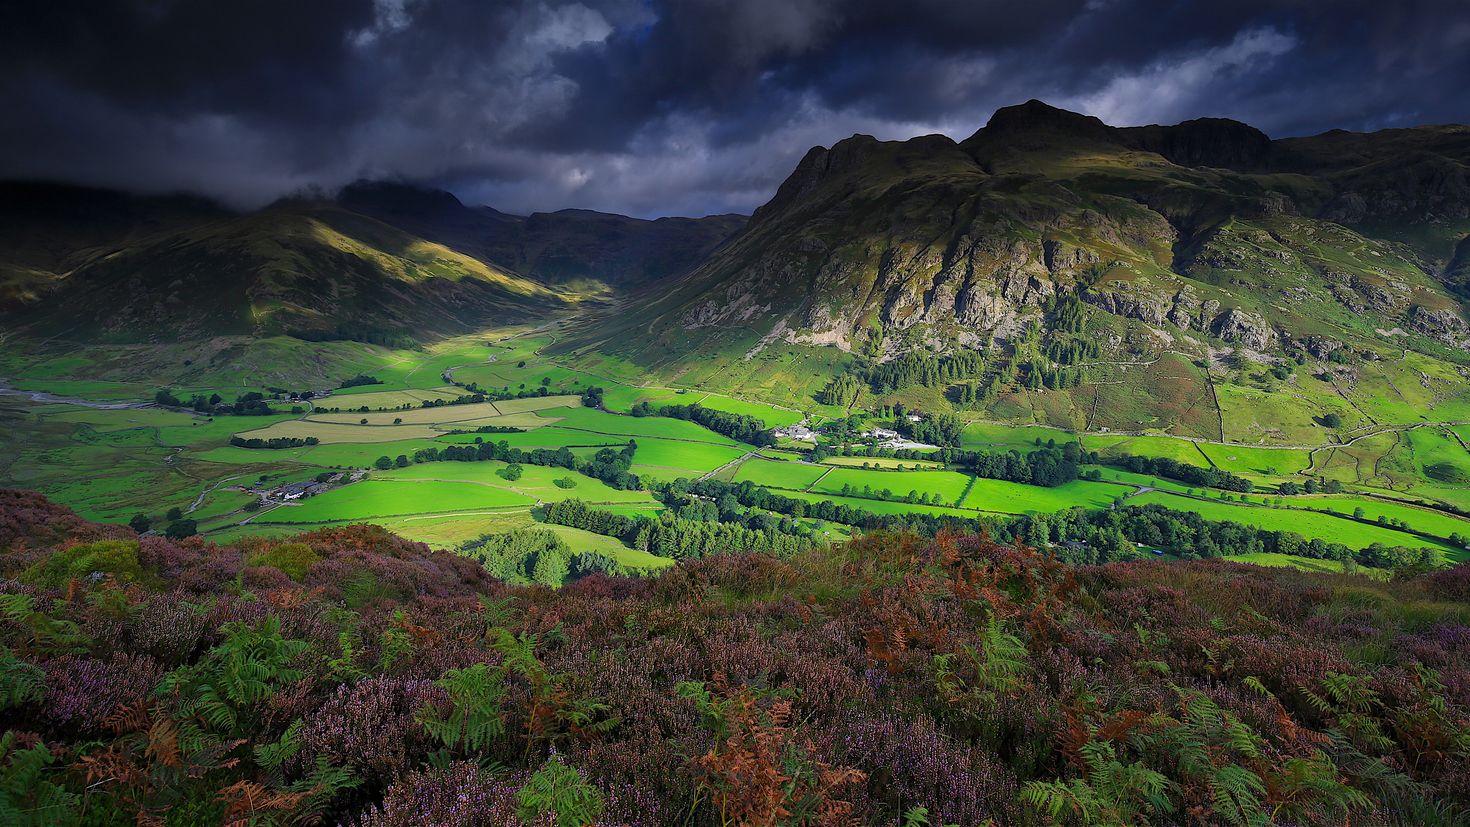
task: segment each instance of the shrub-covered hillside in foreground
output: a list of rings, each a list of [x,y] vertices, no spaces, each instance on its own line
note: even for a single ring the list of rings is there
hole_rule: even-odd
[[[322,530],[284,541],[176,542],[85,522],[34,494],[0,493],[0,824],[641,824],[1465,824],[1470,774],[1470,567],[1393,583],[1208,561],[1143,561],[1079,569],[974,536],[875,536],[786,560],[734,552],[678,566],[654,579],[585,578],[559,590],[504,587],[474,562],[362,526]]]

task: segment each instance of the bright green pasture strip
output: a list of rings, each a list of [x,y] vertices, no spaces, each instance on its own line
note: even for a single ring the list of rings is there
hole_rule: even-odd
[[[1111,481],[1144,487],[1154,488],[1181,493],[1186,493],[1190,490],[1188,486],[1178,482],[1166,479],[1104,466],[1088,466],[1100,471],[1103,481]],[[1122,489],[1117,489],[1120,496],[1128,492]]]
[[[1339,574],[1345,572],[1340,561],[1308,558],[1269,552],[1258,552],[1249,554],[1233,555],[1220,558],[1229,561],[1271,567],[1287,567],[1305,571]],[[1383,570],[1360,566],[1356,568],[1356,572],[1377,579],[1388,579],[1392,574]]]
[[[554,414],[562,420],[556,424],[564,428],[576,429],[605,434],[683,439],[723,445],[739,445],[736,441],[694,423],[682,420],[660,417],[635,417],[612,414],[588,408],[574,408],[542,412],[538,415]]]
[[[1310,452],[1302,449],[1274,448],[1239,445],[1201,444],[1197,446],[1221,469],[1238,474],[1256,474],[1269,476],[1290,475],[1305,470],[1310,463]],[[1194,462],[1197,466],[1203,462]]]
[[[939,494],[946,503],[954,504],[964,492],[971,479],[968,475],[953,471],[890,471],[866,470],[859,468],[834,468],[815,484],[814,491],[839,495],[845,483],[858,491],[869,486],[874,493],[887,489],[900,497],[914,490],[921,494]]]
[[[1159,504],[1172,509],[1195,512],[1208,519],[1232,521],[1268,530],[1296,532],[1308,538],[1319,538],[1328,542],[1340,543],[1354,549],[1364,548],[1376,542],[1391,546],[1432,547],[1453,555],[1456,551],[1440,543],[1376,525],[1366,525],[1350,520],[1319,513],[1281,508],[1272,508],[1202,500],[1161,492],[1151,492],[1128,499],[1128,505]]]
[[[521,477],[513,482],[499,475],[508,465],[498,461],[418,463],[405,468],[373,473],[373,480],[432,480],[483,483],[547,501],[557,501],[574,497],[596,503],[654,502],[648,491],[614,489],[599,480],[562,468],[528,465],[522,465]],[[556,486],[555,481],[570,478],[576,485],[571,488]]]
[[[434,400],[452,400],[467,394],[465,390],[455,387],[444,387],[441,382],[439,387],[389,391],[375,391],[364,386],[364,392],[355,393],[359,388],[339,390],[326,397],[312,400],[315,407],[322,408],[340,407],[346,409],[357,409],[363,407],[371,409],[394,409],[406,405],[413,409],[418,409],[422,402]]]
[[[803,417],[802,413],[777,407],[766,403],[750,401],[714,393],[710,393],[698,399],[698,403],[704,407],[730,413],[752,416],[761,420],[769,427],[780,427],[798,423]]]
[[[605,387],[603,397],[604,407],[614,411],[627,412],[637,403],[646,401],[652,405],[675,404],[687,404],[699,398],[698,394],[687,392],[681,393],[677,390],[666,388],[642,388],[606,383],[594,383]]]
[[[1381,516],[1406,522],[1411,528],[1444,537],[1454,534],[1470,537],[1470,520],[1432,509],[1387,502],[1375,498],[1331,495],[1285,497],[1285,504],[1295,507],[1332,510],[1339,513],[1351,515],[1358,508],[1362,508],[1367,519],[1374,520]]]
[[[820,466],[781,461],[764,460],[756,458],[752,458],[741,464],[733,479],[737,482],[751,482],[758,485],[797,490],[804,490],[825,474],[835,470]]]
[[[853,497],[847,497],[788,490],[773,490],[776,494],[809,502],[831,502],[882,515],[898,515],[916,513],[938,516],[948,516],[973,519],[982,516],[979,512],[943,506],[918,505]]]
[[[534,505],[534,498],[503,489],[475,483],[427,481],[397,481],[374,479],[338,488],[305,500],[301,505],[280,508],[262,515],[259,522],[308,522],[366,520],[384,516],[445,513],[483,509],[498,509]]]
[[[1054,512],[1078,506],[1089,508],[1103,508],[1111,504],[1116,497],[1126,494],[1128,489],[1114,484],[1079,480],[1053,487],[1044,487],[999,480],[978,478],[962,504],[966,508],[1009,513],[1024,513],[1032,511]]]
[[[625,447],[629,437],[625,436],[600,434],[561,428],[553,425],[538,428],[522,433],[476,433],[447,435],[436,438],[440,443],[463,444],[474,444],[477,440],[496,444],[503,442],[513,447],[528,448],[549,448],[595,446]]]
[[[241,438],[266,440],[279,438],[298,439],[316,438],[323,444],[355,443],[360,444],[391,442],[408,439],[428,439],[440,434],[441,430],[430,424],[377,425],[337,424],[313,421],[289,420],[264,428],[242,431],[238,434]]]
[[[399,411],[361,413],[350,411],[335,413],[313,413],[307,420],[313,422],[353,425],[363,424],[375,426],[396,425],[440,425],[477,419],[500,418],[504,412],[491,402],[457,405],[448,405]]]
[[[503,414],[511,414],[560,408],[581,407],[581,397],[569,395],[558,396],[536,397],[496,401],[494,406]]]
[[[232,446],[226,446],[205,451],[193,456],[198,459],[209,462],[256,465],[286,462],[325,467],[367,467],[381,456],[395,457],[401,454],[410,456],[421,448],[443,449],[443,444],[431,440],[421,439],[367,444],[342,443],[285,449],[249,449]]]
[[[968,450],[1008,450],[1015,449],[1024,452],[1036,449],[1035,440],[1039,438],[1045,444],[1052,439],[1059,445],[1078,440],[1076,436],[1065,431],[1041,426],[1013,426],[1001,424],[976,422],[965,425],[961,437],[962,447]]]
[[[917,468],[926,469],[941,468],[942,464],[936,461],[924,460],[900,459],[889,457],[838,456],[834,456],[823,460],[823,464],[844,467],[861,467],[865,465],[883,469],[898,469],[901,465],[906,471]]]
[[[1104,456],[1130,455],[1152,457],[1165,457],[1196,466],[1204,466],[1209,463],[1192,441],[1162,436],[1089,435],[1082,439],[1083,447],[1089,451],[1095,451]]]
[[[693,471],[701,473],[716,469],[744,455],[746,451],[738,447],[653,438],[638,438],[634,458],[637,463]]]

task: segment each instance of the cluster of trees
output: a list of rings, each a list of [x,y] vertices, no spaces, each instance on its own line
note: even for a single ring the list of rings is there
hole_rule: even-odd
[[[630,471],[637,442],[631,440],[623,449],[603,448],[587,460],[580,460],[566,447],[554,449],[542,448],[527,450],[510,446],[504,441],[498,443],[486,442],[464,445],[449,445],[442,448],[427,447],[417,450],[409,459],[414,462],[457,461],[485,461],[498,460],[508,463],[567,468],[600,480],[612,487],[625,490],[634,490],[642,487],[639,478]]]
[[[597,409],[601,409],[603,405],[605,389],[599,386],[590,386],[583,391],[582,398],[582,404],[586,407]]]
[[[419,348],[418,342],[411,334],[401,331],[385,330],[365,325],[355,324],[341,324],[334,328],[326,329],[306,329],[294,331],[289,335],[307,341],[358,341],[395,349],[411,350]]]
[[[902,415],[896,422],[896,431],[915,441],[940,446],[959,446],[965,422],[957,415],[950,413],[933,414],[915,422]]]
[[[964,350],[951,355],[940,355],[922,352],[909,352],[888,362],[868,367],[865,372],[867,381],[875,393],[881,394],[893,392],[909,386],[937,387],[983,375],[989,366],[987,357],[980,352]]]
[[[549,505],[543,509],[542,518],[545,522],[569,526],[617,538],[637,549],[672,559],[694,559],[737,550],[762,553],[785,558],[813,547],[813,540],[795,521],[779,519],[769,514],[754,512],[741,508],[732,496],[720,503],[692,498],[676,492],[665,492],[671,508],[653,517],[630,518],[594,508],[582,501],[573,499]]]
[[[1344,490],[1342,482],[1335,480],[1329,480],[1321,481],[1314,479],[1308,479],[1303,485],[1290,481],[1284,482],[1278,485],[1278,493],[1284,495],[1311,494],[1322,493],[1333,494],[1340,493]]]
[[[1081,385],[1086,375],[1084,369],[1077,367],[1057,366],[1038,360],[1021,363],[1018,378],[1019,383],[1024,387],[1033,390],[1047,389],[1054,390],[1062,390]]]
[[[182,509],[178,507],[172,507],[166,513],[164,519],[167,523],[162,533],[167,538],[177,540],[186,538],[197,534],[197,521],[185,518]],[[143,513],[137,513],[129,520],[128,526],[138,533],[143,534],[152,529],[156,522],[153,517]]]
[[[217,393],[206,396],[202,394],[195,394],[187,402],[174,395],[169,389],[160,389],[155,393],[154,402],[160,406],[179,408],[190,408],[200,413],[215,415],[232,415],[249,416],[270,415],[279,413],[270,407],[263,393],[257,392],[248,392],[237,397],[233,403],[228,403]]]
[[[999,394],[1006,384],[1001,375],[993,375],[982,383],[965,383],[952,386],[947,390],[946,395],[951,402],[959,406],[969,408],[979,407]]]
[[[621,565],[602,554],[592,551],[575,552],[565,541],[553,532],[543,529],[522,529],[507,533],[484,535],[461,545],[459,552],[480,561],[491,574],[506,583],[523,585],[534,584],[556,587],[566,582],[596,573],[613,574],[626,574]]]
[[[443,432],[448,435],[477,434],[504,433],[524,433],[525,429],[513,426],[493,425],[484,425],[471,430],[467,429],[454,429]]]
[[[635,417],[657,416],[692,421],[723,435],[759,447],[775,445],[776,439],[761,419],[748,415],[731,413],[704,407],[698,404],[653,406],[645,400],[634,405],[630,412]]]
[[[669,512],[661,512],[655,518],[639,520],[632,542],[633,547],[674,559],[694,559],[738,551],[768,554],[781,559],[787,559],[812,547],[812,541],[808,537],[780,532],[776,529],[760,530],[734,522],[686,519]]]
[[[864,485],[859,488],[849,483],[844,483],[839,492],[841,496],[911,504],[942,505],[946,504],[942,496],[936,492],[922,493],[911,489],[906,495],[900,495],[887,488],[875,489],[870,485]]]
[[[342,381],[339,387],[343,389],[364,386],[383,384],[382,380],[376,377],[361,373]]]
[[[1078,564],[1104,563],[1139,556],[1138,543],[1148,549],[1157,548],[1188,559],[1220,557],[1261,553],[1277,553],[1306,558],[1341,561],[1384,569],[1430,570],[1438,565],[1438,554],[1430,548],[1388,547],[1378,543],[1356,552],[1342,544],[1328,542],[1318,538],[1308,539],[1295,532],[1270,530],[1231,521],[1210,521],[1193,512],[1179,511],[1155,504],[1099,511],[1076,508],[1053,514],[1035,514],[989,521],[988,526],[995,536],[1043,548],[1052,547],[1062,561]]]
[[[718,500],[727,496],[744,506],[782,514],[798,519],[807,518],[857,527],[867,530],[911,530],[931,537],[942,530],[973,531],[977,526],[975,519],[917,513],[879,514],[829,500],[809,501],[788,497],[749,482],[734,483],[711,479],[703,480],[678,479],[669,485],[665,494],[693,495]]]
[[[632,537],[635,527],[635,521],[629,517],[604,510],[593,508],[583,500],[573,498],[546,505],[542,511],[542,519],[548,523],[567,526],[598,534],[625,539]]]
[[[267,439],[253,438],[244,438],[237,436],[232,436],[229,442],[232,446],[250,449],[284,449],[318,445],[320,440],[316,437],[307,437],[303,438],[291,437],[276,437]]]
[[[826,384],[816,395],[817,401],[823,404],[837,406],[846,408],[856,402],[864,386],[863,381],[853,374],[843,373],[831,377]]]
[[[1026,454],[1016,451],[1002,452],[968,451],[944,449],[935,454],[935,458],[947,464],[958,466],[977,476],[988,478],[1048,487],[1058,486],[1078,479],[1080,475],[1080,464],[1097,461],[1096,454],[1083,451],[1079,442],[1068,442],[1058,446],[1053,442]]]
[[[1061,365],[1072,365],[1085,359],[1097,359],[1101,354],[1101,344],[1096,340],[1054,336],[1048,342],[1044,349],[1043,353],[1051,362]]]
[[[1165,477],[1193,485],[1246,493],[1252,492],[1254,486],[1249,480],[1219,468],[1195,466],[1166,457],[1150,457],[1123,455],[1105,460],[1107,464],[1138,473]]]

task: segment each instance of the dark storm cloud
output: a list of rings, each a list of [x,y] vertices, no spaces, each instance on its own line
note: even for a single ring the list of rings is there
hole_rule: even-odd
[[[449,186],[465,198],[516,211],[584,206],[646,215],[752,209],[766,198],[805,150],[861,130],[888,139],[939,131],[961,139],[983,124],[995,108],[1037,97],[1121,124],[1168,122],[1208,115],[1239,118],[1277,135],[1470,120],[1470,5],[1462,0],[1371,2],[1124,0],[849,0],[499,0],[251,0],[99,0],[6,5],[0,13],[0,92],[9,116],[0,126],[0,177],[41,177],[148,190],[188,189],[247,206],[307,187],[330,189],[360,177],[394,177]]]

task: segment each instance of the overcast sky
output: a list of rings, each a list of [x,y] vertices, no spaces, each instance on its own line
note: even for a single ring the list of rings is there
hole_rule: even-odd
[[[938,131],[962,140],[998,107],[1037,98],[1123,126],[1219,115],[1247,121],[1277,136],[1470,120],[1470,0],[1175,0],[579,0],[33,0],[0,7],[0,178],[45,178],[147,191],[189,190],[247,208],[311,186],[329,191],[360,178],[394,178],[446,187],[465,200],[515,212],[583,207],[644,216],[749,211],[766,200],[808,147],[863,132],[890,140]]]

